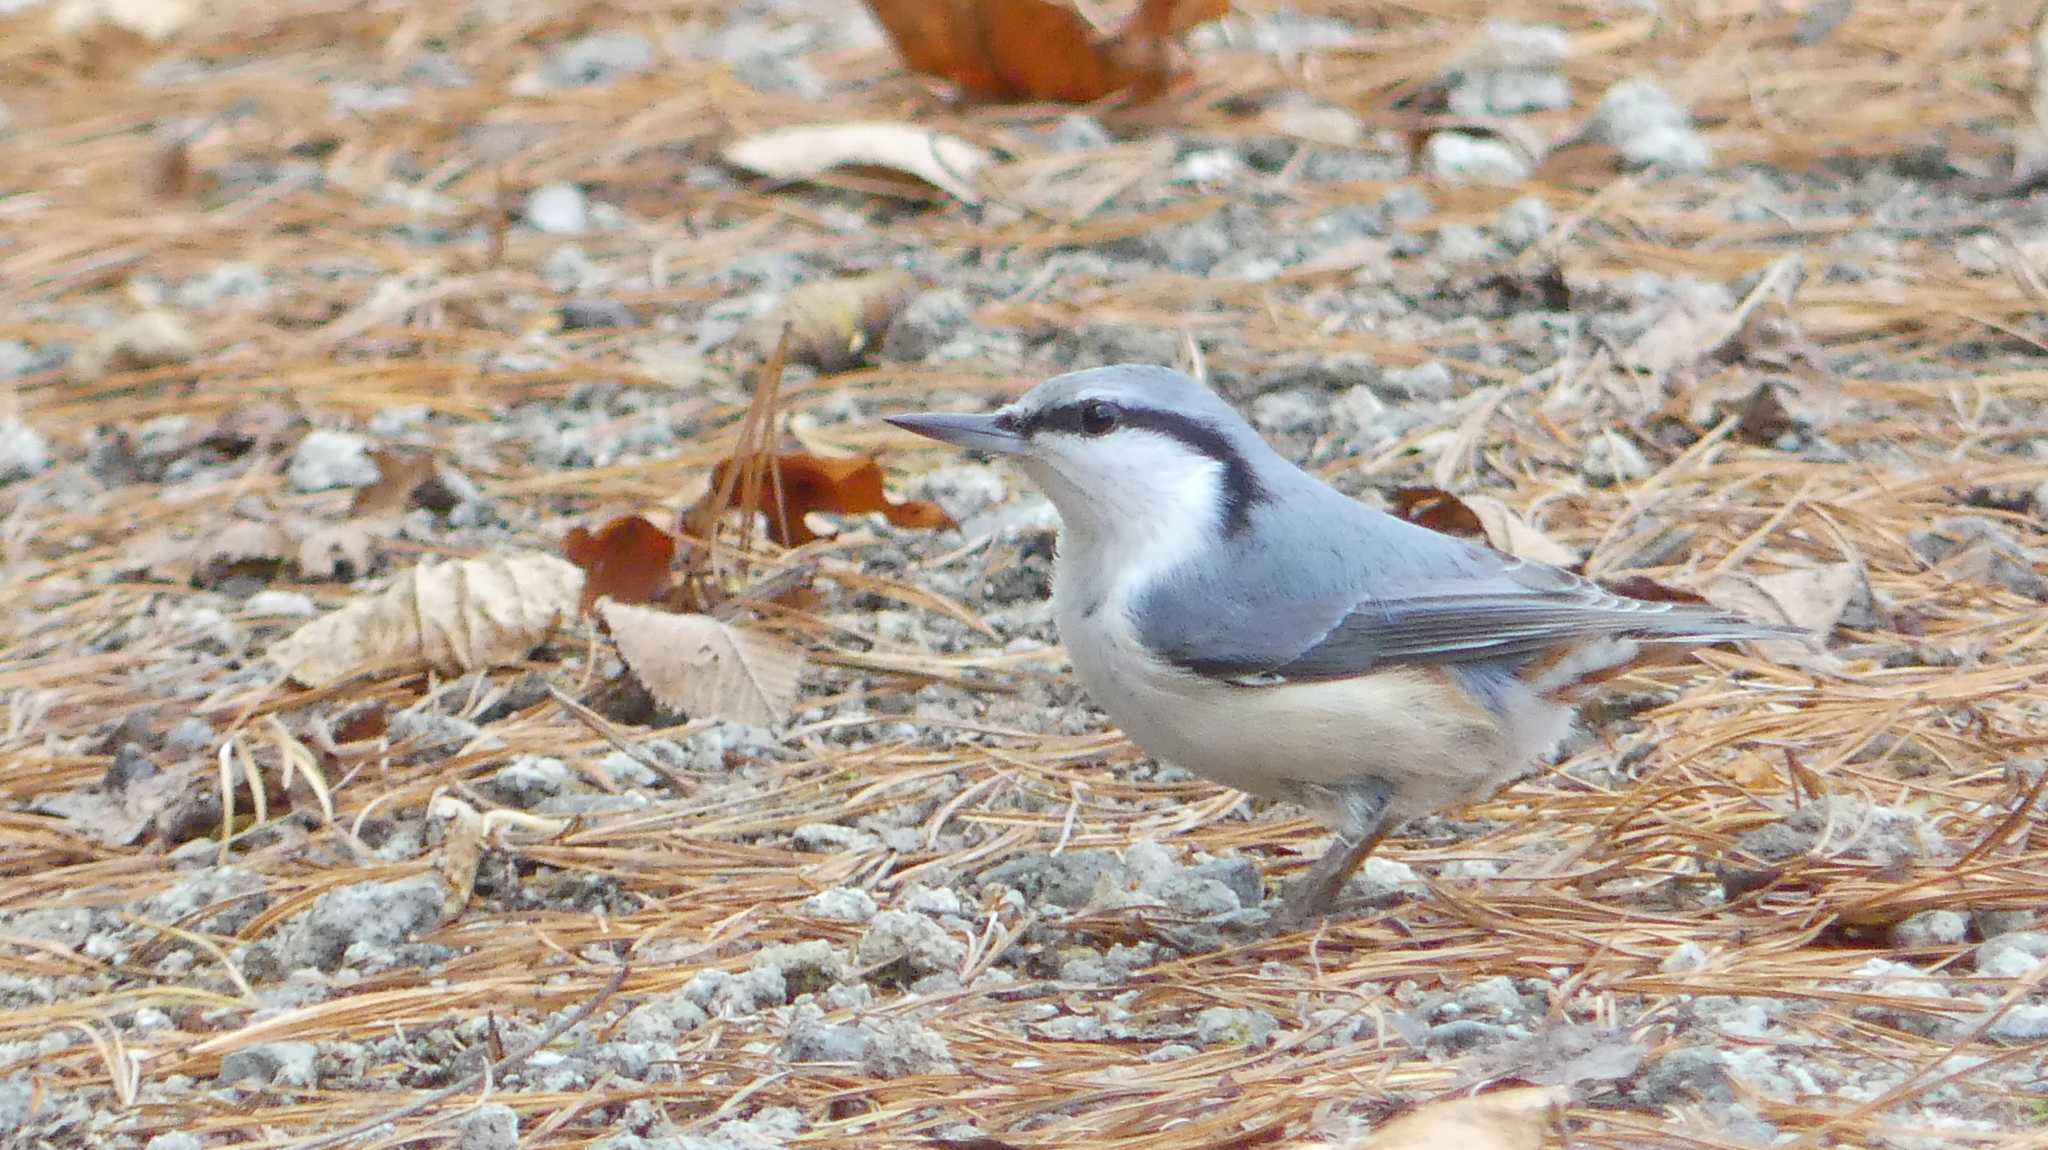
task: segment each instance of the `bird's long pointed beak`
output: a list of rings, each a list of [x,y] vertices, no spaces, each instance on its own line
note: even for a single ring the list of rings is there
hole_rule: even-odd
[[[905,430],[966,449],[985,451],[998,454],[1020,454],[1025,450],[1028,439],[1001,425],[996,416],[987,414],[919,413],[885,417],[887,422]]]

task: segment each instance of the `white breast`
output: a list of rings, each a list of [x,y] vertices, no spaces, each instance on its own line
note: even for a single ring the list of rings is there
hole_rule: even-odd
[[[1245,688],[1207,680],[1152,658],[1137,642],[1127,609],[1138,581],[1112,579],[1106,595],[1076,594],[1091,581],[1069,578],[1064,564],[1055,585],[1056,617],[1077,676],[1092,698],[1142,750],[1220,784],[1266,798],[1299,802],[1327,821],[1332,813],[1319,807],[1326,788],[1372,776],[1392,784],[1394,817],[1407,818],[1460,804],[1503,784],[1532,765],[1535,754],[1566,732],[1570,711],[1532,699],[1533,711],[1510,730],[1433,668],[1400,668],[1343,680]]]

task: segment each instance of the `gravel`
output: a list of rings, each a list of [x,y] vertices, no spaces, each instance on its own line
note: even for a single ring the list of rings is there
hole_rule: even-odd
[[[380,476],[379,468],[369,454],[373,443],[364,436],[348,432],[329,430],[315,430],[306,435],[294,450],[287,473],[288,478],[294,488],[303,492],[314,492],[332,489],[364,487],[376,482]]]

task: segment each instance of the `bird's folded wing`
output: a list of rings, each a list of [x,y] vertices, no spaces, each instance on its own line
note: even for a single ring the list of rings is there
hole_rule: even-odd
[[[1241,680],[1276,679],[1291,681],[1347,677],[1389,664],[1509,661],[1584,639],[1626,634],[1646,641],[1709,643],[1735,639],[1787,637],[1788,629],[1754,623],[1702,606],[1628,599],[1559,569],[1510,561],[1485,576],[1395,595],[1360,594],[1337,612],[1311,610],[1268,614],[1276,624],[1252,650],[1234,646],[1225,635],[1190,636],[1163,656],[1201,675]],[[1288,615],[1323,620],[1313,627],[1284,627]]]

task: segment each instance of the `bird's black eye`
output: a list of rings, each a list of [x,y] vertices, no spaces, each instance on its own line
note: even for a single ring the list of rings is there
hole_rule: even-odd
[[[1121,412],[1113,403],[1101,400],[1089,400],[1082,405],[1080,411],[1080,426],[1085,435],[1099,436],[1114,430],[1118,424]]]

